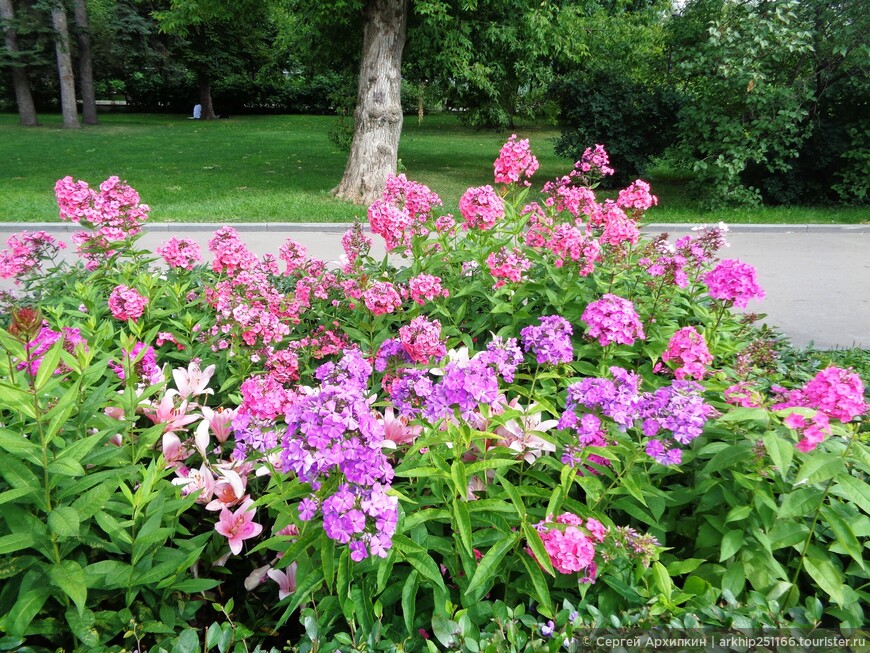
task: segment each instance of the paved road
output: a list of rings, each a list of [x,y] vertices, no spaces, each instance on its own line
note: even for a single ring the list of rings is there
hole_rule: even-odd
[[[807,225],[792,226],[734,225],[729,236],[730,248],[722,252],[724,258],[738,258],[755,266],[767,297],[761,302],[752,302],[746,310],[767,314],[766,322],[778,328],[800,347],[812,343],[821,348],[861,347],[870,349],[870,225],[845,226]],[[307,246],[312,256],[334,261],[341,252],[339,239],[347,226],[318,224],[259,223],[235,225],[249,248],[257,254],[274,253],[287,238],[292,238]],[[151,224],[142,241],[143,246],[152,249],[171,236],[195,238],[205,250],[206,243],[220,224]],[[8,234],[16,231],[44,229],[68,241],[68,233],[75,230],[75,225],[53,224],[0,224],[0,240],[5,241]],[[651,225],[647,231],[668,231],[676,236],[687,232],[687,225]]]

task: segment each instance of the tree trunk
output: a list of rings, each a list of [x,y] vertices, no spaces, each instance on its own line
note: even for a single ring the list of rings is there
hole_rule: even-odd
[[[51,10],[52,22],[55,33],[55,46],[60,87],[63,128],[82,128],[78,120],[76,101],[74,76],[70,52],[70,43],[68,26],[65,8],[61,2],[56,2]]]
[[[199,101],[201,105],[201,119],[206,120],[213,120],[217,119],[214,109],[212,100],[210,79],[207,73],[203,72],[198,72],[197,76],[198,80],[199,97]]]
[[[73,3],[78,49],[79,77],[82,100],[82,112],[84,125],[94,125],[98,124],[94,85],[91,46],[86,0],[74,0]]]
[[[338,198],[358,203],[372,203],[383,192],[388,174],[395,174],[397,163],[397,154],[403,119],[400,94],[401,88],[401,63],[406,34],[407,0],[369,0],[364,13],[363,47],[355,117],[355,129],[350,153],[343,178],[333,192]]]
[[[418,95],[418,105],[417,109],[418,115],[418,126],[422,126],[424,115],[424,94],[426,83],[425,81],[421,81],[419,86]]]
[[[38,122],[27,73],[23,65],[12,65],[12,73],[20,124],[24,126],[37,126]],[[17,33],[14,26],[14,8],[11,0],[0,0],[0,17],[5,25],[4,34],[6,48],[13,60],[18,53],[17,38]]]

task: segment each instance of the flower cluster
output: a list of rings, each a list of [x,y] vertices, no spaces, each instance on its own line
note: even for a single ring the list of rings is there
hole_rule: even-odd
[[[142,342],[137,342],[131,351],[121,350],[124,361],[133,361],[133,370],[139,382],[149,386],[164,382],[164,375],[156,360],[156,353],[152,347]],[[116,374],[121,381],[126,379],[124,364],[110,360],[108,365]]]
[[[372,245],[371,239],[363,232],[360,222],[355,222],[353,226],[342,236],[341,243],[343,249],[345,253],[344,265],[342,269],[346,274],[350,274],[361,259],[368,255]]]
[[[26,361],[19,362],[17,369],[27,369],[31,375],[36,375],[48,350],[59,340],[63,340],[63,349],[69,353],[74,353],[77,346],[83,346],[87,351],[87,341],[82,337],[79,329],[70,327],[61,327],[60,332],[43,325],[36,337],[26,343]],[[70,370],[61,360],[53,373],[60,374]]]
[[[748,264],[735,259],[724,259],[712,270],[700,276],[702,280],[708,287],[710,296],[716,299],[731,302],[738,308],[745,308],[751,299],[760,300],[765,297],[765,293],[758,283],[755,268]]]
[[[636,339],[645,339],[644,329],[632,302],[613,294],[608,293],[598,300],[587,305],[582,315],[581,319],[589,325],[588,335],[598,339],[600,345],[606,346],[614,342],[621,344],[632,345]]]
[[[418,316],[412,320],[410,324],[402,326],[399,330],[399,340],[404,350],[412,361],[416,363],[428,363],[432,357],[439,359],[446,354],[446,349],[441,339],[441,323],[437,320],[430,320],[423,316]]]
[[[552,364],[567,363],[573,361],[573,349],[571,341],[573,329],[570,323],[561,316],[551,315],[539,318],[540,326],[528,326],[521,330],[524,350],[534,354],[539,364]]]
[[[537,158],[531,152],[528,139],[518,140],[514,133],[500,151],[499,156],[494,163],[495,183],[509,184],[522,182],[526,186],[530,185],[530,179],[540,166]]]
[[[398,514],[397,508],[398,498],[387,494],[387,488],[379,483],[375,483],[372,487],[365,488],[348,484],[341,484],[336,492],[323,501],[321,506],[324,530],[329,538],[340,543],[349,545],[350,556],[353,561],[358,562],[369,556],[386,557],[392,545],[392,536],[396,530]]]
[[[468,229],[490,230],[505,216],[505,209],[503,201],[490,185],[479,187],[469,188],[460,199],[459,204],[460,212],[464,220],[463,228]]]
[[[516,283],[521,281],[524,273],[531,268],[531,262],[522,252],[519,248],[510,249],[506,247],[502,247],[499,251],[490,253],[486,260],[490,272],[496,281],[493,287],[495,289],[502,287],[508,282]]]
[[[601,536],[605,528],[597,520],[589,519],[591,529],[585,524],[583,519],[571,513],[563,513],[554,518],[550,516],[535,526],[540,536],[553,567],[562,574],[569,574],[586,571],[584,581],[593,582],[597,572],[596,565],[593,561],[596,553],[593,537]]]
[[[259,266],[259,262],[256,256],[250,252],[238,236],[237,232],[233,227],[225,226],[218,230],[208,244],[209,251],[213,253],[212,270],[218,274],[232,274]]]
[[[362,297],[367,308],[375,315],[381,315],[395,312],[401,307],[402,299],[399,292],[392,283],[383,281],[376,281],[363,293]]]
[[[137,290],[124,285],[118,285],[111,291],[108,301],[108,306],[114,318],[120,320],[131,320],[136,321],[143,315],[148,302],[148,298],[140,294]]]
[[[694,327],[690,326],[679,329],[670,339],[667,348],[662,355],[662,362],[674,362],[677,366],[673,373],[678,380],[688,377],[701,381],[704,377],[708,367],[714,358],[710,353],[703,335],[698,332]]]
[[[406,249],[409,245],[412,237],[418,233],[426,233],[425,224],[430,217],[433,209],[442,204],[440,198],[425,185],[409,180],[403,175],[388,177],[382,197],[371,204],[368,210],[368,219],[372,232],[384,238],[388,252],[401,247]]]
[[[442,286],[442,281],[440,277],[427,274],[420,274],[410,279],[408,283],[408,291],[411,299],[421,306],[428,302],[440,297],[449,297],[449,291]]]
[[[186,270],[192,270],[194,266],[202,262],[202,255],[198,244],[193,239],[187,238],[178,239],[174,237],[164,242],[154,251],[163,258],[167,265],[171,268],[178,268]]]
[[[618,193],[617,205],[623,209],[645,211],[658,204],[658,198],[650,193],[650,185],[642,180],[637,180],[629,186]]]
[[[6,241],[7,249],[0,251],[0,278],[4,279],[15,278],[17,283],[22,276],[36,272],[44,260],[53,258],[62,249],[66,247],[64,243],[57,240],[45,231],[30,232],[25,231],[10,235]]]

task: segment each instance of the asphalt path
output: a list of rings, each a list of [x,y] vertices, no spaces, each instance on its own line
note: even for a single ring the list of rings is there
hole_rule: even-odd
[[[721,252],[722,258],[737,258],[756,267],[760,284],[767,294],[761,302],[750,302],[747,311],[766,314],[763,321],[787,335],[796,346],[812,345],[824,349],[852,347],[870,348],[870,225],[829,226],[825,225],[734,225],[728,234],[729,248]],[[248,223],[232,225],[255,254],[276,253],[286,239],[291,238],[306,246],[312,256],[333,262],[341,254],[340,239],[348,225],[330,224]],[[220,224],[188,223],[156,223],[149,226],[140,243],[151,250],[172,236],[194,238],[207,253],[206,244]],[[61,223],[20,224],[0,223],[0,241],[4,242],[10,233],[25,230],[45,230],[69,243],[69,235],[78,226]],[[651,233],[665,231],[677,237],[688,232],[692,225],[650,225],[644,230]],[[375,238],[375,255],[382,255],[383,248],[379,238]],[[8,288],[11,284],[4,282],[0,286]]]

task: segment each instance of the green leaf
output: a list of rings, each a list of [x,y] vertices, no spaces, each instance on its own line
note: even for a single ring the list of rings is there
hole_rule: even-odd
[[[821,512],[836,538],[836,539],[849,555],[864,569],[863,548],[853,531],[848,522],[837,513],[831,505],[822,505]]]
[[[49,463],[48,468],[49,473],[58,475],[74,477],[84,475],[85,471],[79,462],[71,458],[58,458]]]
[[[521,556],[520,559],[524,566],[531,581],[535,596],[539,604],[538,610],[545,616],[549,618],[554,617],[554,611],[547,581],[541,568],[534,559],[528,556]]]
[[[50,588],[42,581],[44,575],[40,572],[28,572],[19,589],[18,598],[6,617],[6,631],[9,635],[16,636],[24,635],[29,625],[39,612],[52,593]]]
[[[68,506],[61,506],[52,510],[47,519],[49,529],[57,535],[63,537],[78,537],[80,530],[80,517],[75,508]]]
[[[418,586],[418,572],[412,569],[403,586],[401,601],[404,622],[409,635],[414,636],[418,633],[413,629],[416,607],[416,597]]]
[[[727,513],[724,524],[734,521],[740,521],[744,519],[752,513],[753,509],[751,506],[736,506]]]
[[[17,457],[28,461],[42,468],[42,452],[39,446],[35,444],[21,434],[2,428],[0,431],[0,447],[10,454]]]
[[[74,635],[86,646],[93,649],[99,645],[99,635],[97,629],[95,628],[96,618],[92,610],[86,609],[80,612],[78,610],[68,609],[65,614],[66,619]]]
[[[652,564],[651,570],[656,587],[659,591],[669,601],[672,595],[674,586],[667,569],[660,562],[656,561]]]
[[[33,404],[33,398],[31,394],[15,386],[6,383],[0,382],[0,406],[16,411],[33,419],[37,418],[36,410]]]
[[[190,629],[185,629],[176,639],[170,653],[197,653],[199,649],[199,640],[197,631]]]
[[[465,592],[466,595],[472,597],[476,595],[478,589],[482,587],[495,576],[498,571],[498,565],[504,557],[514,546],[518,537],[517,533],[511,533],[500,540],[488,551],[480,561],[476,570]]]
[[[460,541],[469,556],[473,556],[472,527],[469,511],[465,501],[461,499],[453,499],[453,512]]]
[[[505,490],[513,505],[518,515],[520,520],[524,520],[526,515],[526,509],[521,496],[515,486],[503,476],[499,475],[497,477],[499,482]]]
[[[804,567],[808,573],[821,589],[826,593],[837,603],[842,606],[845,602],[845,598],[843,581],[841,575],[828,560],[808,557],[804,559]]]
[[[719,561],[721,562],[730,558],[736,554],[742,547],[744,542],[744,532],[740,530],[731,530],[723,538],[721,544],[720,556]]]
[[[794,485],[798,485],[805,481],[809,483],[817,483],[826,481],[833,477],[842,471],[844,462],[841,456],[837,455],[826,454],[822,452],[814,452],[813,456],[808,458],[801,466],[794,480]]]
[[[734,563],[728,565],[722,579],[722,589],[728,589],[736,598],[742,593],[745,586],[746,574],[743,563],[736,560]]]
[[[59,338],[49,349],[45,354],[40,362],[34,382],[34,387],[37,392],[42,391],[48,381],[53,375],[58,366],[63,348],[64,342],[64,338]]]
[[[80,613],[85,609],[87,597],[87,587],[83,570],[79,564],[72,560],[65,560],[60,563],[52,565],[49,569],[49,576],[52,582],[66,594],[74,602]]]
[[[791,464],[794,454],[794,447],[790,442],[783,438],[773,431],[768,431],[762,437],[763,442],[768,453],[782,478],[785,479]]]
[[[17,500],[34,492],[34,489],[26,488],[14,488],[16,489],[11,489],[4,492],[0,492],[0,505]]]
[[[667,565],[667,570],[670,576],[678,576],[692,572],[707,561],[705,559],[695,558],[688,558],[690,559],[678,560]]]
[[[816,488],[809,488],[803,487],[782,497],[782,503],[779,514],[779,518],[783,519],[791,517],[801,517],[815,510],[820,503],[822,498],[822,491]]]
[[[14,533],[0,537],[0,555],[4,555],[10,553],[30,547],[35,544],[35,539],[32,533],[26,532]]]
[[[866,514],[870,515],[870,485],[863,481],[853,476],[846,474],[842,474],[836,478],[836,483],[832,489],[834,493],[848,499],[854,503]]]
[[[455,460],[451,465],[451,475],[456,495],[465,499],[468,491],[468,484],[466,474],[465,464],[460,460]]]
[[[551,576],[555,577],[555,572],[550,557],[538,532],[535,528],[524,522],[522,528],[527,541],[537,563]]]

